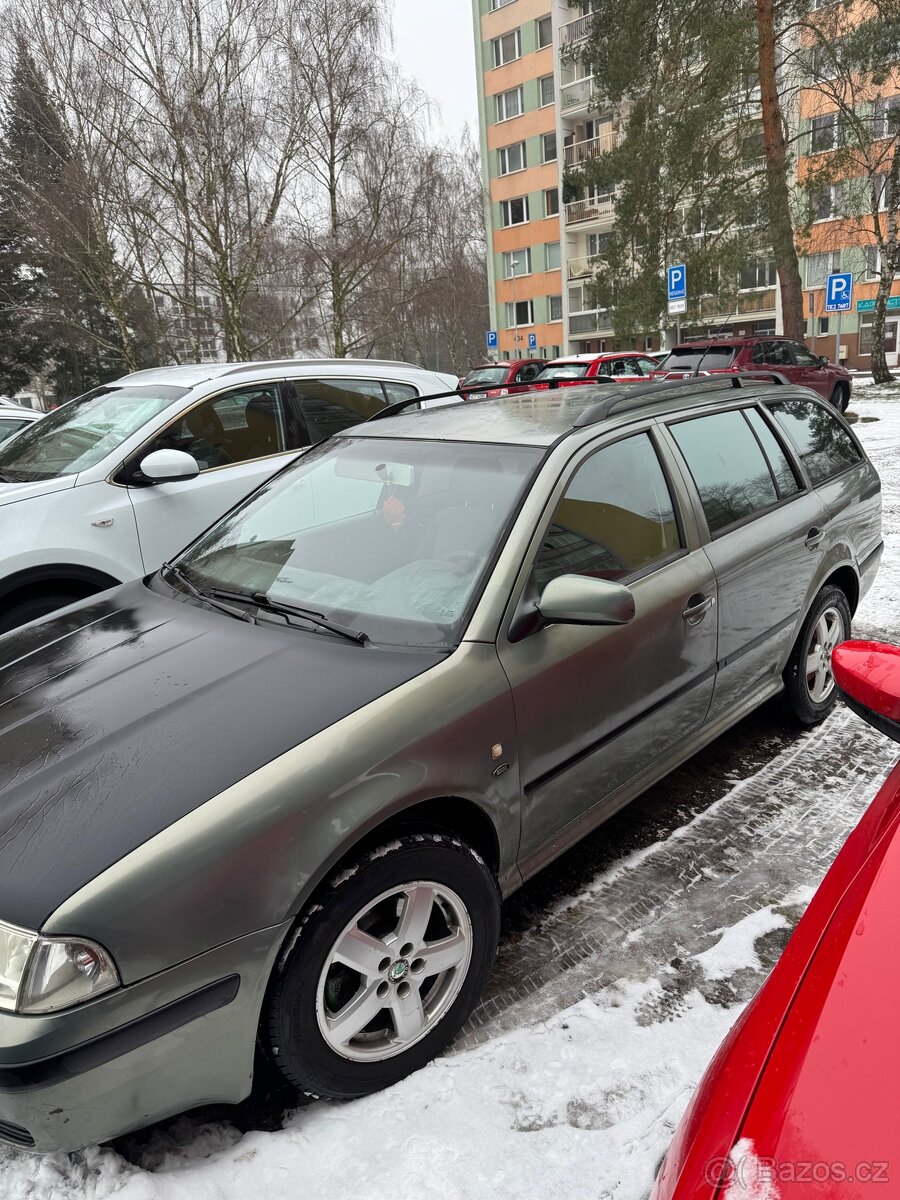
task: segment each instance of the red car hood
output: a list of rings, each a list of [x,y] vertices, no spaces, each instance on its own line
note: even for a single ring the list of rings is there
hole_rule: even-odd
[[[786,1018],[741,1130],[741,1137],[765,1163],[777,1188],[772,1197],[871,1197],[870,1182],[891,1182],[900,1189],[900,1140],[896,1105],[900,1070],[900,832],[896,827],[856,877],[837,909]]]

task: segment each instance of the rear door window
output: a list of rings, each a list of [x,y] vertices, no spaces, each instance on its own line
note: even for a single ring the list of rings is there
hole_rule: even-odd
[[[758,440],[741,410],[732,410],[675,423],[669,428],[684,457],[696,485],[711,534],[715,534],[777,503],[779,496],[773,476]]]
[[[862,455],[854,440],[837,418],[823,406],[810,400],[797,399],[774,402],[767,406],[798,452],[814,486],[821,483],[862,460]]]
[[[379,380],[340,378],[299,378],[292,381],[295,402],[298,407],[307,431],[309,444],[316,444],[346,429],[363,422],[386,406],[385,392]],[[410,397],[397,393],[397,399],[405,399]]]

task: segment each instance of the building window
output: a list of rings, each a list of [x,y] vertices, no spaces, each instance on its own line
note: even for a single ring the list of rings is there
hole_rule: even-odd
[[[594,258],[606,253],[611,247],[613,240],[613,234],[609,232],[600,234],[589,234],[587,238],[587,248],[589,257]]]
[[[755,322],[753,326],[753,332],[755,336],[764,336],[775,335],[776,331],[776,321],[773,319],[763,321]]]
[[[545,215],[548,217],[559,214],[559,188],[551,188],[544,191],[544,199]]]
[[[746,264],[740,269],[739,284],[740,290],[753,290],[774,287],[776,280],[776,268],[774,260]]]
[[[554,103],[555,97],[554,79],[553,75],[548,75],[538,79],[539,91],[539,102],[541,107],[545,107]]]
[[[884,97],[876,100],[874,112],[874,130],[876,138],[884,138],[895,136],[900,130],[900,94],[890,97]]]
[[[533,299],[506,303],[506,323],[508,328],[533,325],[534,321],[533,312]]]
[[[536,21],[536,41],[538,50],[544,48],[552,44],[552,19],[550,15],[541,18]]]
[[[865,316],[860,319],[858,351],[860,355],[871,356],[873,340],[872,334],[873,330],[873,317]],[[896,318],[885,322],[884,348],[886,353],[893,353],[897,351],[898,341],[898,329],[900,322]]]
[[[515,29],[492,41],[492,54],[494,67],[500,67],[521,58],[521,42],[520,29]]]
[[[830,329],[830,321],[828,316],[818,317],[817,330],[817,336],[824,336],[828,334]]]
[[[529,219],[528,208],[528,200],[527,196],[504,201],[500,203],[501,215],[501,223],[503,227],[507,227],[526,223]]]
[[[844,188],[842,182],[820,185],[813,187],[810,191],[811,214],[813,222],[830,220],[843,215],[844,201]]]
[[[542,134],[542,161],[545,163],[557,160],[557,141],[556,132]]]
[[[765,154],[765,139],[763,133],[755,133],[743,137],[741,141],[741,151],[742,161],[746,164],[750,164],[755,163],[764,158]]]
[[[561,321],[563,316],[562,305],[562,295],[548,296],[549,320],[551,322]]]
[[[501,8],[513,2],[513,0],[491,0],[491,11],[496,10]]]
[[[810,145],[812,154],[830,151],[843,144],[843,130],[838,118],[838,114],[834,112],[812,118]]]
[[[523,141],[500,149],[498,153],[500,174],[505,175],[525,169],[527,165],[526,156],[526,143]]]
[[[546,270],[556,270],[561,268],[561,251],[560,242],[545,244]]]
[[[495,96],[497,119],[498,123],[520,115],[524,112],[524,87],[520,86]]]
[[[504,278],[512,278],[531,274],[532,269],[531,248],[522,249],[503,253],[503,268]]]
[[[840,269],[840,251],[826,253],[808,256],[806,264],[806,288],[825,288],[827,275]]]

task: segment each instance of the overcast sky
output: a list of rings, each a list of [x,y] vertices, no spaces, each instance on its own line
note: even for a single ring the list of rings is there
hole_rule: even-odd
[[[471,0],[394,0],[394,29],[395,55],[404,74],[415,78],[435,104],[434,131],[436,139],[445,134],[457,141],[467,123],[477,141],[478,121],[475,64]]]

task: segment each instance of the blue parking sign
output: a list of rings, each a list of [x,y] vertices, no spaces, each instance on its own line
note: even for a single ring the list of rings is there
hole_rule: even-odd
[[[528,347],[529,351],[533,351],[537,349],[537,335],[534,333],[530,333],[528,336]]]
[[[490,330],[492,331],[486,331],[486,345],[489,350],[498,348],[498,336],[497,331]]]
[[[851,272],[829,274],[826,281],[825,312],[842,312],[851,310],[853,290],[853,277]]]
[[[669,301],[686,299],[687,294],[686,279],[686,267],[683,263],[667,267],[667,297]]]

